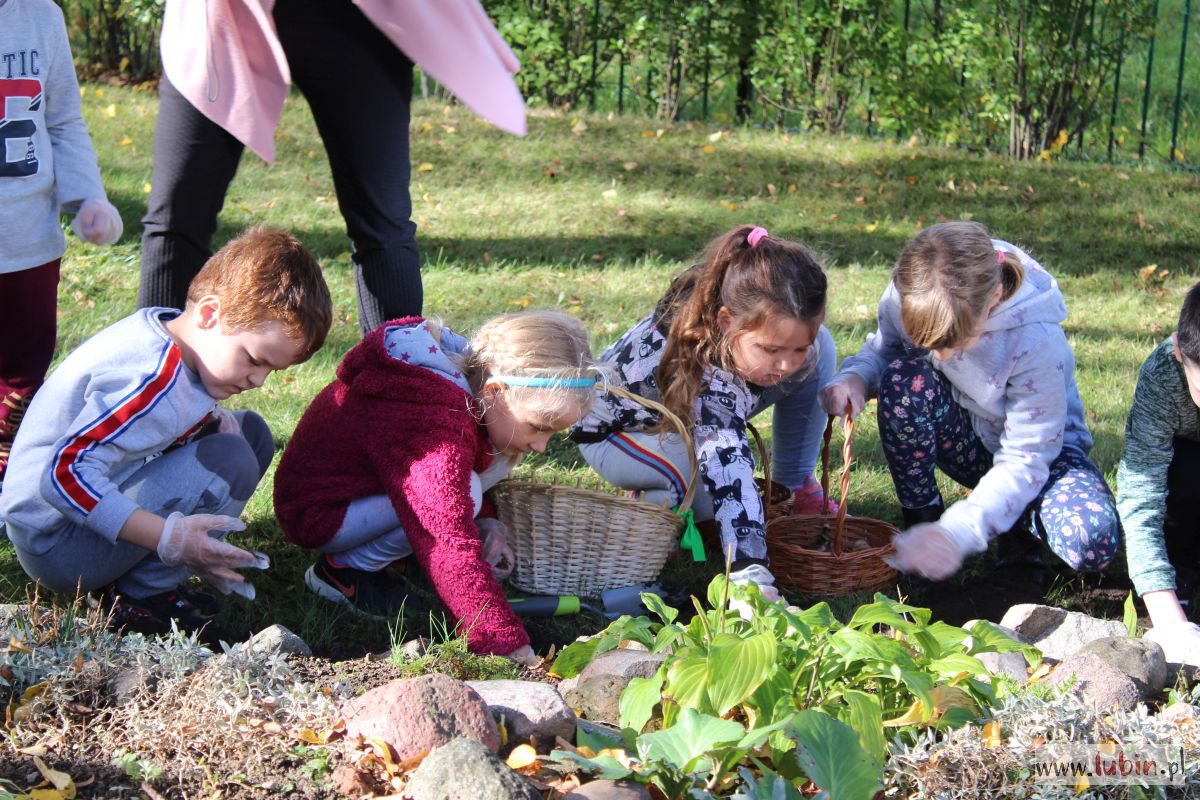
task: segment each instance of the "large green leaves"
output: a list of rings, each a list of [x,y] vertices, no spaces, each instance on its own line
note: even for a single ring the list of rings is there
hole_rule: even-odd
[[[668,681],[665,691],[680,706],[693,708],[720,716],[751,696],[775,667],[777,646],[775,637],[768,632],[743,638],[729,633],[715,635],[707,652],[691,648],[688,655],[673,664],[668,670]]]
[[[666,730],[642,735],[638,740],[639,757],[644,761],[661,760],[683,772],[711,771],[714,766],[710,755],[713,750],[736,745],[744,736],[745,730],[739,723],[703,714],[692,709],[683,709],[675,724]]]
[[[654,708],[660,700],[662,692],[663,678],[661,670],[650,677],[633,677],[623,692],[619,703],[621,727],[632,729],[635,734],[641,731],[652,716]]]
[[[797,713],[786,730],[797,742],[796,757],[809,778],[829,795],[832,800],[870,800],[882,786],[882,771],[876,760],[864,750],[856,733],[850,726],[819,711],[808,710]]]

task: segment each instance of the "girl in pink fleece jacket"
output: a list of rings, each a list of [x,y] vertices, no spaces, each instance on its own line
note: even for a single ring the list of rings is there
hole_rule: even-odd
[[[530,451],[543,452],[551,435],[574,424],[591,408],[596,372],[584,330],[574,318],[554,312],[523,312],[499,316],[485,323],[469,342],[451,330],[417,317],[391,321],[371,332],[345,356],[334,381],[313,400],[284,451],[275,478],[275,508],[282,530],[291,541],[323,553],[305,575],[306,583],[316,594],[378,620],[398,614],[405,595],[402,583],[383,570],[394,561],[412,555],[428,575],[455,624],[461,625],[474,652],[503,654],[531,664],[536,661],[525,630],[507,602],[499,584],[514,562],[501,524],[483,512],[482,493],[510,471]]]

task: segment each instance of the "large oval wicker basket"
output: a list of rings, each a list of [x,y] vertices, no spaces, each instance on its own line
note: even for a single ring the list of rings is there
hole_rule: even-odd
[[[691,480],[678,511],[641,500],[576,487],[510,480],[502,481],[492,490],[498,516],[508,529],[508,540],[517,561],[509,583],[523,591],[540,594],[556,594],[595,597],[609,589],[653,582],[676,544],[683,518],[693,501],[698,470],[688,431],[680,420],[662,405],[611,385],[607,390],[657,410],[681,433],[691,460]]]
[[[879,520],[848,515],[848,496],[852,458],[851,441],[854,423],[847,418],[843,451],[843,468],[840,490],[840,506],[837,514],[778,517],[767,524],[767,539],[771,570],[778,584],[787,591],[818,595],[843,595],[863,591],[875,591],[893,585],[898,575],[883,559],[894,552],[890,539],[899,531],[894,526]],[[830,417],[825,431],[822,452],[822,487],[826,497],[829,493],[829,454],[834,418]]]

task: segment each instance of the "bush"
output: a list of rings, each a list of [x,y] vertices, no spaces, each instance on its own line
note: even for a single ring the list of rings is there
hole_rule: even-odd
[[[164,0],[57,0],[67,20],[68,33],[78,73],[85,77],[116,73],[126,80],[136,83],[155,79],[161,68],[159,46]]]

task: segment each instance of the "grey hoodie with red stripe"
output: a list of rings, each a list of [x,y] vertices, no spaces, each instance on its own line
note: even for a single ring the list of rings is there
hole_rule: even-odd
[[[47,552],[70,525],[79,524],[112,542],[137,506],[117,489],[120,484],[153,457],[190,439],[205,423],[216,418],[217,401],[205,391],[199,377],[183,364],[180,349],[162,324],[180,312],[169,308],[142,309],[90,337],[66,358],[36,394],[16,435],[0,501],[0,518],[4,519],[9,537],[19,549],[38,555]]]

